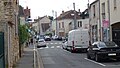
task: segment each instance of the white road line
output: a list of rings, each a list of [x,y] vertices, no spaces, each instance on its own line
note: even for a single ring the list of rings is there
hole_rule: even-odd
[[[53,44],[57,44],[59,43],[55,43]]]
[[[102,66],[107,66],[103,64],[92,60],[85,58],[83,59],[85,59],[92,62]]]
[[[44,48],[50,48],[48,46]]]
[[[63,43],[58,43],[61,44]]]
[[[49,43],[52,44],[54,43]]]
[[[57,46],[57,48],[60,48],[60,46]]]
[[[50,43],[45,43],[48,44]]]
[[[51,48],[54,48],[54,46],[51,46]]]

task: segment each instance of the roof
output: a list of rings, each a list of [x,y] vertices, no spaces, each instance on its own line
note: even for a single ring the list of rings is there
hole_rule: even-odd
[[[100,0],[96,0],[90,4],[90,8],[91,6],[92,5],[99,1]]]
[[[57,17],[57,20],[68,19],[73,19],[75,17],[70,14],[74,14],[74,10],[68,10],[70,11],[63,12],[62,15],[61,13],[59,17]],[[76,10],[76,19],[80,19],[79,11],[78,13]]]

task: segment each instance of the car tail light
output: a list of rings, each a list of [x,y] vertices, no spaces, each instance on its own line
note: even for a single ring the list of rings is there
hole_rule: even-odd
[[[74,41],[72,41],[72,50],[75,50],[74,43]]]
[[[74,48],[74,41],[72,41],[72,45]]]

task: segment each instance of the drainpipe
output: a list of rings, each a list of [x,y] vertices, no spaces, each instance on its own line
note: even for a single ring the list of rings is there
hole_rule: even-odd
[[[110,18],[110,0],[107,0],[108,4],[108,13],[109,19],[108,32],[108,41],[111,41],[111,31]]]
[[[101,42],[102,40],[102,33],[101,22],[101,18],[100,14],[101,16],[100,12],[101,8],[100,10],[100,0],[99,1],[99,32],[100,38],[99,36]]]

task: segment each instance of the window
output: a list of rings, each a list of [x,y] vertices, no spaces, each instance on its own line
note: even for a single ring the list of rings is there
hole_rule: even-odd
[[[64,28],[64,22],[62,22],[62,28]]]
[[[80,27],[80,22],[78,20],[78,27]]]
[[[82,27],[82,21],[78,21],[78,27]]]
[[[82,27],[82,21],[80,21],[80,27]]]
[[[59,24],[59,28],[62,28],[60,26],[60,22]]]
[[[117,7],[117,3],[116,0],[113,0],[114,2],[113,1],[114,5],[114,9],[118,8]]]
[[[93,5],[93,17],[95,17],[95,5]]]
[[[106,18],[105,13],[105,3],[102,3],[102,19],[104,20]]]
[[[98,48],[97,45],[98,44],[94,44],[93,48]]]

